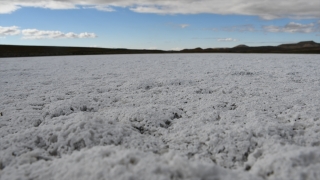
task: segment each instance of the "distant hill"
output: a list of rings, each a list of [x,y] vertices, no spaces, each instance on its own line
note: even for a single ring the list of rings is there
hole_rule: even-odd
[[[317,43],[313,41],[303,41],[305,42],[301,42],[294,44],[284,44],[277,46],[264,46],[250,47],[246,45],[241,44],[232,48],[228,48],[208,49],[204,49],[202,50],[198,48],[194,49],[185,49],[180,52],[189,53],[195,53],[193,52],[200,53],[300,53],[298,54],[303,53],[320,54],[320,43]]]
[[[110,54],[147,54],[170,53],[301,53],[320,54],[320,44],[313,41],[305,41],[294,44],[284,44],[277,46],[266,46],[250,47],[246,45],[239,45],[232,48],[213,48],[203,49],[199,47],[194,49],[186,49],[179,51],[148,50],[140,49],[121,49],[99,48],[75,47],[66,47],[44,46],[31,46],[9,45],[0,45],[0,57],[17,57],[40,56],[55,56],[78,55],[87,55]]]
[[[249,46],[242,44],[234,47],[235,48],[244,48],[249,47]]]
[[[283,44],[278,46],[278,47],[285,48],[295,49],[300,48],[307,48],[320,47],[320,44],[318,43],[313,42],[315,41],[303,41],[305,42],[301,42],[294,44]]]

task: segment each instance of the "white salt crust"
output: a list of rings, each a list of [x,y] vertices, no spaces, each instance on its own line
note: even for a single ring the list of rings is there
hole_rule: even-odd
[[[126,180],[155,179],[206,179],[211,180],[256,179],[279,180],[283,179],[298,180],[306,179],[315,180],[320,178],[320,55],[224,54],[168,54],[166,55],[130,55],[6,58],[0,59],[0,133],[0,179],[67,179],[122,179]]]

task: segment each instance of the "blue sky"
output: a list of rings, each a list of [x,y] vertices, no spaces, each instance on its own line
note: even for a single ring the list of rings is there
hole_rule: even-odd
[[[199,47],[203,48],[232,47],[241,44],[252,46],[273,45],[311,40],[320,42],[320,13],[313,7],[319,4],[318,0],[301,7],[299,0],[293,0],[290,5],[284,4],[274,8],[258,1],[251,2],[255,5],[250,5],[251,0],[246,1],[248,5],[243,10],[243,0],[232,0],[233,4],[229,3],[221,3],[220,7],[230,7],[224,11],[213,6],[212,2],[223,2],[215,0],[211,1],[205,0],[195,1],[200,3],[196,3],[192,0],[185,0],[185,3],[195,3],[189,6],[179,3],[182,1],[156,1],[158,2],[144,0],[141,4],[123,0],[118,5],[111,1],[95,0],[87,0],[86,4],[80,4],[84,1],[71,0],[65,5],[56,0],[46,1],[50,5],[40,3],[43,1],[30,0],[26,5],[27,0],[3,0],[0,4],[0,44],[34,45],[77,46],[96,47],[142,49],[163,49],[167,50]]]

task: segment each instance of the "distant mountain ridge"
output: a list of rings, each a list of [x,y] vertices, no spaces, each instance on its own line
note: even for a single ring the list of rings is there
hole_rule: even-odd
[[[260,47],[273,47],[290,48],[290,49],[297,48],[303,48],[316,47],[320,47],[320,43],[317,43],[313,41],[301,41],[303,42],[288,44],[283,44],[276,46],[257,46]],[[241,44],[232,48],[249,48],[251,47],[244,44]]]
[[[251,47],[243,44],[236,46],[232,48],[217,48],[203,49],[199,48],[193,49],[185,49],[180,52],[189,53],[204,53],[202,52],[211,53],[305,53],[320,54],[320,43],[317,43],[313,41],[305,41],[301,42],[292,44],[283,44],[276,46],[261,46]]]
[[[242,48],[249,47],[249,46],[242,44],[234,47],[235,48]]]
[[[0,45],[0,57],[18,57],[41,56],[55,56],[78,55],[88,55],[111,54],[147,54],[180,53],[288,53],[299,54],[303,53],[316,54],[320,54],[320,44],[313,41],[304,41],[299,43],[291,44],[284,44],[277,46],[265,46],[251,47],[243,44],[236,46],[232,48],[211,48],[203,49],[199,47],[194,49],[184,49],[180,51],[149,50],[141,49],[120,49],[100,48],[78,47],[66,47],[44,46],[31,46],[9,45]]]
[[[300,42],[295,44],[283,44],[278,46],[278,47],[287,48],[301,48],[316,47],[320,47],[320,44],[313,41],[302,41],[304,42]]]

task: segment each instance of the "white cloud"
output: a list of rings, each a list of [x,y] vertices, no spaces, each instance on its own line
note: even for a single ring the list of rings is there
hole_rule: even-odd
[[[11,36],[20,34],[20,32],[19,27],[15,26],[8,27],[4,27],[0,26],[0,37],[2,36],[6,36],[10,35]]]
[[[52,39],[67,38],[71,39],[78,38],[95,38],[98,36],[94,33],[88,33],[86,32],[77,34],[72,32],[66,33],[64,33],[60,31],[46,31],[34,29],[26,29],[20,30],[20,28],[16,26],[4,27],[0,26],[0,38],[4,38],[5,36],[9,36],[18,35],[22,33],[23,37],[21,38],[26,39]]]
[[[308,3],[304,0],[292,0],[288,1],[270,0],[259,1],[255,0],[231,0],[227,1],[215,0],[137,0],[63,0],[16,0],[1,0],[0,5],[0,13],[10,13],[22,7],[34,7],[54,9],[74,9],[80,7],[92,7],[104,11],[114,11],[113,7],[125,7],[135,12],[142,13],[171,14],[190,14],[207,13],[220,14],[257,15],[264,19],[287,18],[320,18],[320,13],[319,9],[320,5],[320,0],[308,0]]]
[[[150,47],[146,48],[146,50],[157,50],[159,48],[155,47]]]
[[[232,42],[237,41],[237,39],[229,38],[218,38],[217,41],[222,42]]]
[[[179,24],[179,27],[184,29],[185,28],[189,27],[191,25],[187,24]]]
[[[95,38],[98,36],[94,33],[88,33],[86,32],[78,34],[72,32],[66,33],[64,33],[60,31],[46,31],[34,29],[24,29],[21,31],[19,27],[15,26],[5,27],[0,26],[0,37],[18,35],[22,32],[23,37],[21,38],[26,39],[50,39],[69,38],[69,39],[76,38]]]
[[[167,25],[173,28],[179,28],[184,29],[190,26],[190,24],[182,24],[168,23]]]
[[[66,33],[64,33],[60,31],[46,31],[34,29],[26,29],[22,30],[23,39],[57,39],[66,38],[70,39],[79,38],[93,38],[98,37],[93,33],[89,33],[85,32],[85,33],[76,34],[72,32]]]
[[[13,12],[19,9],[20,9],[20,7],[16,5],[11,3],[7,3],[5,4],[4,2],[0,2],[0,14],[8,14]]]
[[[115,11],[112,7],[108,6],[98,5],[94,6],[86,6],[88,7],[84,6],[83,9],[96,9],[100,11],[111,12]]]
[[[89,33],[85,32],[86,33],[80,33],[78,36],[78,38],[96,38],[97,36],[97,35],[93,33]]]
[[[183,49],[184,48],[177,47],[173,47],[175,48],[171,48],[170,50],[177,51],[179,51]]]
[[[284,26],[276,26],[272,25],[268,26],[263,26],[263,29],[268,32],[274,32],[272,33],[278,32],[295,33],[307,33],[316,32],[317,30],[316,25],[312,23],[308,24],[303,24],[292,22],[291,22]]]

